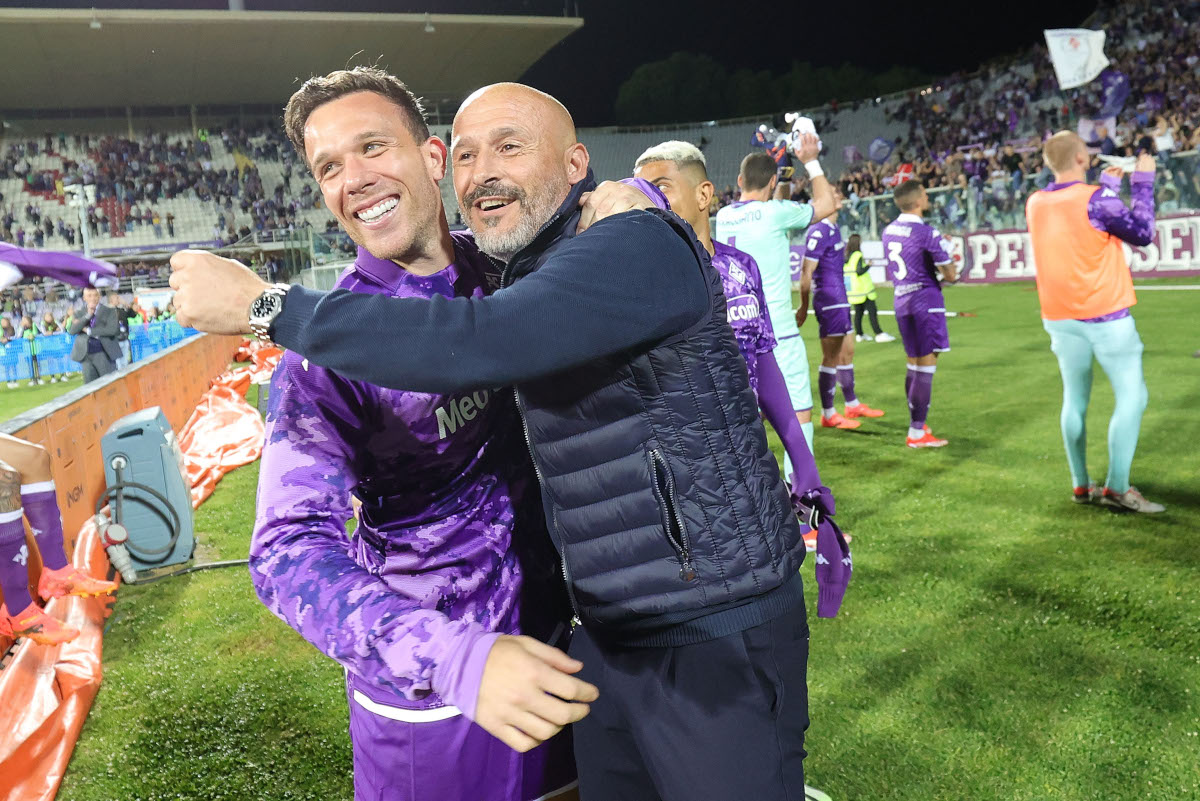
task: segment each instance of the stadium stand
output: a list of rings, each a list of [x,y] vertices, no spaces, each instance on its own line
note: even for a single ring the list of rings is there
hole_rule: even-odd
[[[1099,149],[1121,156],[1149,137],[1155,144],[1162,165],[1157,199],[1164,212],[1200,208],[1200,124],[1200,11],[1194,2],[1126,3],[1121,14],[1102,9],[1088,24],[1106,26],[1112,68],[1129,77],[1130,95],[1116,126],[1087,125],[1106,102],[1098,82],[1065,93],[1059,90],[1043,45],[972,75],[955,75],[906,93],[806,111],[822,131],[826,172],[839,180],[849,221],[874,228],[891,212],[888,194],[900,173],[946,191],[935,193],[934,217],[948,231],[1020,227],[1025,196],[1050,180],[1037,151],[1046,132],[1085,123]],[[0,147],[0,239],[39,248],[81,249],[82,239],[77,210],[67,205],[64,187],[76,183],[94,183],[97,193],[84,222],[94,251],[192,245],[219,246],[306,228],[323,234],[337,229],[315,186],[274,120],[242,126],[234,123],[204,132],[183,125],[130,140],[119,134],[44,134]],[[580,129],[580,138],[590,149],[594,171],[600,180],[624,177],[643,149],[673,137],[696,143],[706,154],[720,205],[734,200],[738,165],[750,148],[750,134],[759,123],[781,121],[764,117],[685,123],[673,126]],[[442,183],[443,201],[453,227],[460,220],[451,180]],[[333,262],[353,251],[335,243],[319,262]],[[797,180],[793,197],[805,199],[804,179]]]

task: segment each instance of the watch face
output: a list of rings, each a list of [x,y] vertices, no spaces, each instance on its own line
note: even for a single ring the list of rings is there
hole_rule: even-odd
[[[262,318],[271,316],[277,313],[281,305],[281,299],[276,293],[265,293],[257,298],[254,302],[251,311],[252,316],[258,318]]]

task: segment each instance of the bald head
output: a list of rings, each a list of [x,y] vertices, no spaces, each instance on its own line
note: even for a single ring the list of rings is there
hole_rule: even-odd
[[[1074,172],[1076,168],[1086,170],[1088,159],[1086,143],[1077,133],[1069,131],[1060,131],[1047,140],[1044,146],[1043,157],[1047,164],[1056,176],[1066,173]]]
[[[551,95],[521,84],[503,83],[480,88],[465,100],[455,116],[452,131],[451,160],[455,190],[464,218],[483,251],[504,262],[529,242],[565,201],[573,186],[587,178],[589,158],[585,147],[578,142],[574,123],[567,109]]]
[[[578,141],[573,119],[563,104],[551,95],[526,85],[517,83],[497,83],[478,89],[464,100],[454,118],[452,135],[455,140],[459,137],[459,122],[466,114],[469,121],[475,115],[491,113],[497,110],[514,112],[536,121],[545,131],[550,139],[565,150]]]

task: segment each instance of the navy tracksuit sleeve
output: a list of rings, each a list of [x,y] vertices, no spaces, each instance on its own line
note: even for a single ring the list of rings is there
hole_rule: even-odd
[[[324,294],[293,286],[271,331],[274,342],[346,377],[396,389],[443,394],[508,385],[554,373],[619,351],[652,343],[688,329],[712,310],[709,289],[695,249],[679,229],[654,213],[634,211],[607,218],[560,246],[538,270],[487,298],[395,298],[336,290]]]

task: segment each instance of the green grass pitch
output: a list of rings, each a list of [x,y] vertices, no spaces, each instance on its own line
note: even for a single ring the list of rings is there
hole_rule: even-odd
[[[816,620],[811,558],[804,565],[811,619],[809,781],[837,800],[956,799],[1011,801],[1200,798],[1200,360],[1190,358],[1200,343],[1195,317],[1200,292],[1141,292],[1135,314],[1146,347],[1145,368],[1151,397],[1132,478],[1148,497],[1170,507],[1161,517],[1139,517],[1074,505],[1058,427],[1061,386],[1030,284],[948,289],[947,307],[979,315],[949,321],[953,351],[942,358],[935,382],[930,426],[952,444],[937,452],[903,448],[907,417],[903,393],[904,359],[900,344],[860,344],[855,360],[860,397],[889,413],[854,432],[816,430],[816,453],[823,477],[837,495],[840,522],[854,535],[855,576],[838,619]],[[350,799],[351,781],[346,706],[340,671],[257,603],[245,569],[233,567],[121,590],[104,648],[105,679],[59,794],[61,801],[128,799]],[[196,516],[203,561],[246,556],[258,465],[230,474]],[[1111,392],[1097,367],[1090,425],[1092,474],[1102,480]],[[812,321],[804,329],[814,376],[820,353]]]

